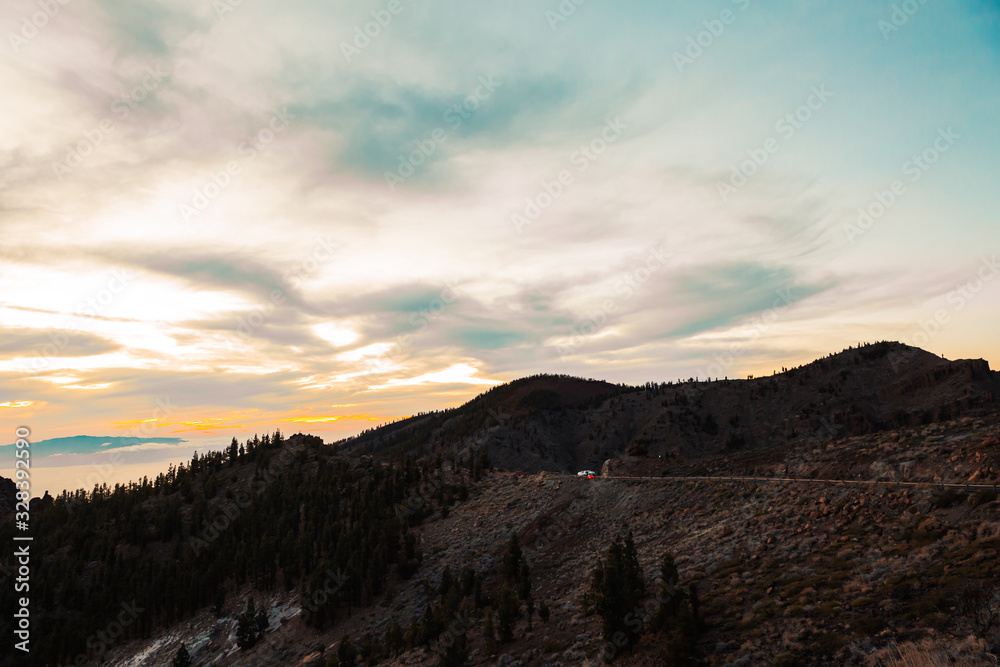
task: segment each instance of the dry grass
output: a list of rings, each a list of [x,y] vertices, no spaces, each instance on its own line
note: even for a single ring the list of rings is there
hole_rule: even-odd
[[[868,667],[981,667],[985,665],[996,666],[998,662],[996,657],[987,653],[977,642],[967,640],[954,647],[946,647],[927,639],[918,644],[908,643],[890,646],[871,655],[868,659]]]

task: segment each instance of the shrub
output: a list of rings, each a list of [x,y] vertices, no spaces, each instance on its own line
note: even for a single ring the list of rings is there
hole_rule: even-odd
[[[848,638],[836,633],[828,632],[820,635],[810,647],[812,651],[818,655],[831,656],[835,654],[840,648],[846,644]]]
[[[949,488],[943,491],[936,491],[933,493],[932,502],[935,508],[940,509],[948,509],[965,501],[966,495],[954,489]]]
[[[980,489],[968,497],[968,504],[974,507],[980,506],[996,500],[998,496],[997,492],[990,489]]]
[[[544,647],[544,653],[557,653],[562,651],[566,649],[568,645],[564,642],[557,639],[550,639],[545,642]]]
[[[870,637],[875,635],[882,631],[886,626],[886,622],[884,618],[873,616],[866,616],[855,619],[851,624],[852,628],[859,637]]]

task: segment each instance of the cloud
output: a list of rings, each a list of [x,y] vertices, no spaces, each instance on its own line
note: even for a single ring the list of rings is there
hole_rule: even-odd
[[[95,4],[100,8],[102,21],[123,53],[134,55],[166,56],[172,54],[180,41],[193,31],[207,29],[210,24],[208,20],[197,18],[194,14],[178,9],[170,4],[152,1],[139,4],[131,3],[126,0],[95,0]]]
[[[102,354],[119,350],[121,346],[103,337],[83,331],[66,332],[57,330],[3,327],[2,341],[0,341],[0,359],[8,359],[20,357],[83,357]]]
[[[393,379],[385,384],[389,387],[394,387],[433,384],[458,384],[489,385],[500,384],[502,381],[476,377],[478,369],[468,363],[459,363],[442,370],[404,379]]]
[[[249,293],[256,297],[266,296],[277,290],[290,304],[300,307],[305,306],[299,293],[275,268],[266,265],[262,261],[245,256],[216,254],[193,254],[189,251],[181,250],[172,251],[164,249],[156,253],[130,257],[135,265],[146,269],[181,278],[203,288],[211,288]]]
[[[451,332],[450,338],[458,345],[469,350],[490,350],[508,347],[523,343],[529,340],[528,334],[524,332],[484,327],[477,328],[465,327],[460,327]]]
[[[666,291],[673,296],[670,306],[684,311],[687,315],[685,322],[663,333],[661,337],[682,337],[733,324],[746,317],[774,309],[785,309],[802,300],[832,288],[833,284],[813,284],[803,283],[792,268],[746,263],[708,265],[673,277],[672,284]]]
[[[289,106],[297,125],[319,129],[329,146],[330,167],[335,171],[344,169],[363,174],[382,185],[386,171],[392,172],[415,151],[421,154],[411,162],[416,181],[433,181],[435,165],[450,164],[464,152],[489,146],[507,148],[518,143],[538,140],[543,128],[558,126],[565,130],[567,119],[564,112],[571,107],[579,91],[575,84],[559,76],[526,74],[521,77],[484,72],[468,80],[465,88],[446,90],[428,88],[425,84],[409,84],[388,78],[348,76],[345,84],[343,75],[327,81],[312,79],[300,83],[307,100]],[[439,138],[431,139],[436,130]]]
[[[242,2],[220,17],[214,3],[75,0],[0,68],[2,89],[18,91],[3,104],[0,146],[0,294],[4,294],[0,381],[8,411],[47,437],[122,431],[129,420],[201,442],[294,419],[333,419],[331,405],[357,404],[356,415],[403,415],[461,402],[489,383],[548,370],[635,382],[702,372],[723,339],[745,341],[739,372],[759,359],[792,366],[846,344],[911,329],[994,248],[997,198],[990,176],[1000,142],[993,10],[929,4],[887,44],[876,27],[882,8],[843,12],[821,3],[806,10],[753,3],[681,73],[671,57],[718,15],[698,4],[617,6],[587,3],[554,27],[545,13],[557,6],[520,0],[479,6],[404,1],[404,10],[349,62],[341,49],[371,17],[372,6],[302,0],[280,5]],[[963,135],[856,244],[846,243],[842,227],[903,172],[901,166],[948,122]],[[819,84],[834,96],[724,202],[717,189]],[[997,355],[988,295],[956,317],[933,343],[944,353]],[[439,128],[445,133],[402,186],[390,191],[383,177]],[[14,361],[57,338],[71,323],[80,327],[37,374],[18,374]],[[141,85],[149,67],[165,72],[121,119],[114,103]],[[790,305],[763,338],[744,332],[783,295]],[[361,420],[305,422],[329,439],[365,427]],[[13,27],[39,9],[31,0],[13,0],[0,11]],[[107,300],[108,274],[123,266],[136,276]],[[652,248],[664,248],[670,259],[661,269],[641,274]],[[214,196],[189,220],[178,211],[208,189]],[[530,201],[540,213],[519,232],[510,222]],[[613,143],[601,138],[606,121],[618,118],[627,127]],[[53,170],[73,152],[82,160],[68,175]],[[277,134],[267,123],[283,109],[292,117]],[[171,415],[154,415],[157,399],[172,401]],[[75,315],[81,302],[99,305],[90,316]],[[572,181],[560,189],[552,185],[565,170]],[[247,139],[269,142],[247,152]]]

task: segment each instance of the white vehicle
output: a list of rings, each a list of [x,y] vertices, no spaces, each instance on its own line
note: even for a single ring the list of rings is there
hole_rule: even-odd
[[[589,479],[593,479],[597,477],[597,473],[591,470],[582,470],[577,473],[578,477],[583,477]]]

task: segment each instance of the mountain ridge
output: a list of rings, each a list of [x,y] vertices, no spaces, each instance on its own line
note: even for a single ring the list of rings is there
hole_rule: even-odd
[[[498,468],[528,472],[562,472],[599,467],[605,460],[629,451],[665,458],[689,458],[797,441],[803,443],[949,420],[996,402],[1000,392],[1000,373],[991,370],[984,359],[949,360],[902,343],[885,341],[852,347],[798,367],[747,379],[697,380],[629,386],[557,375],[535,375],[493,388],[457,408],[420,415],[338,442],[346,452],[387,456],[426,455],[460,456],[470,447],[487,449],[489,457]]]
[[[642,606],[655,610],[663,563],[672,562],[684,587],[697,586],[703,623],[688,627],[684,640],[703,665],[868,665],[902,647],[978,658],[1000,650],[965,603],[1000,593],[1000,461],[998,375],[982,360],[950,360],[896,343],[875,342],[764,378],[626,386],[565,376],[531,376],[492,389],[463,406],[395,422],[333,446],[312,435],[265,434],[198,457],[147,480],[35,499],[31,506],[36,641],[30,664],[167,664],[185,648],[197,665],[307,665],[407,664],[581,665],[621,651],[609,642],[589,591],[596,565],[623,532],[635,533],[639,573],[649,586]],[[675,641],[647,616],[641,635],[618,665],[678,665],[661,652],[676,650]],[[608,478],[588,479],[565,473],[602,459]],[[506,613],[507,633],[498,644],[490,623]],[[655,476],[712,476],[712,482],[660,481]],[[0,522],[0,542],[12,539],[14,522]],[[509,562],[516,536],[525,570]],[[142,612],[120,622],[123,603]],[[507,587],[515,570],[520,573],[515,599]],[[943,483],[984,487],[942,489]],[[835,480],[869,480],[864,487]],[[754,480],[722,481],[750,473]],[[903,489],[893,481],[920,482]]]

